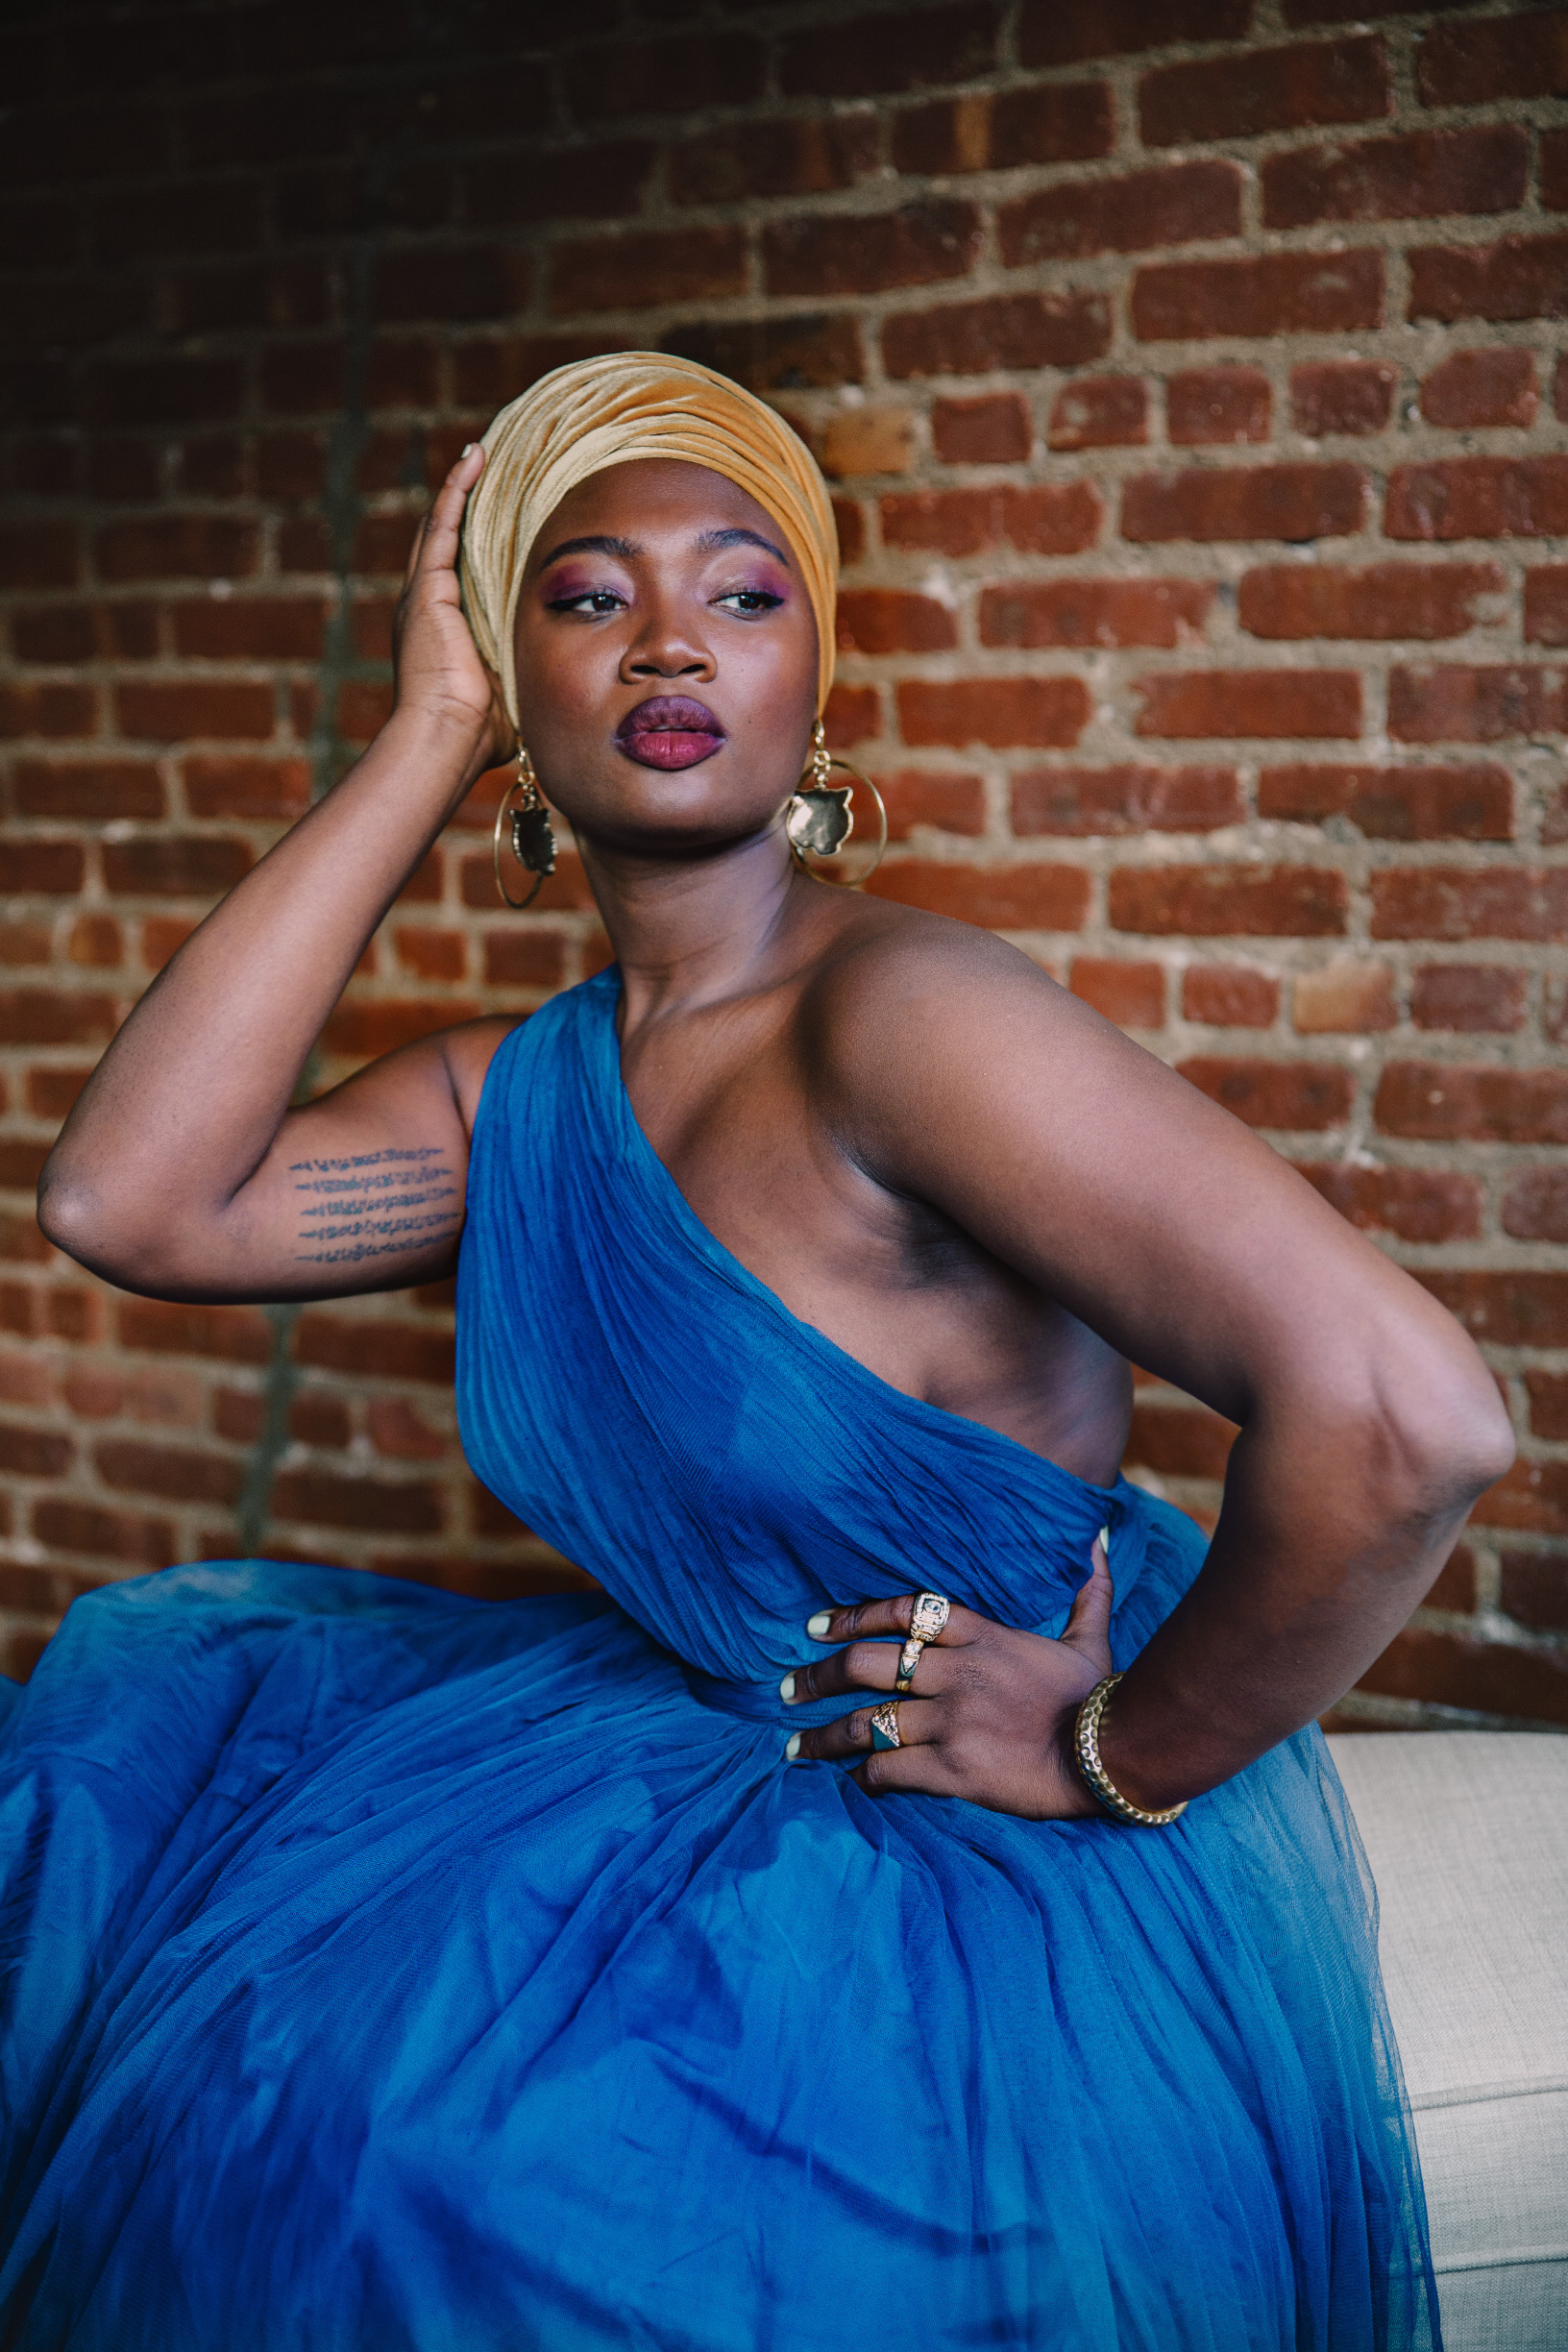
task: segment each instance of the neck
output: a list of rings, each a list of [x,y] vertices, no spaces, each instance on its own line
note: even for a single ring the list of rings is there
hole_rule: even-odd
[[[628,1037],[649,1020],[749,992],[778,971],[782,942],[802,910],[802,894],[812,887],[793,863],[780,826],[709,856],[677,861],[641,856],[586,838],[579,843],[583,864],[624,979],[624,1034]]]

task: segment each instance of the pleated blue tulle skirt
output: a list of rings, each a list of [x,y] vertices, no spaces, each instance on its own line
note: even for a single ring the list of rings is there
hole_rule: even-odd
[[[460,1402],[470,1457],[497,1492],[602,1579],[607,1592],[488,1605],[348,1572],[249,1560],[172,1570],[80,1601],[0,1731],[0,2345],[47,2352],[837,2352],[847,2340],[1089,2352],[1398,2352],[1438,2342],[1418,2178],[1378,1972],[1372,1900],[1353,1826],[1318,1734],[1303,1732],[1156,1834],[1097,1821],[1035,1824],[921,1796],[870,1801],[836,1767],[786,1767],[777,1676],[813,1654],[803,1622],[822,1603],[931,1584],[1010,1622],[1057,1631],[1107,1522],[1118,1594],[1112,1647],[1125,1665],[1197,1572],[1204,1547],[1190,1524],[1133,1487],[1091,1488],[994,1434],[894,1392],[786,1311],[704,1234],[636,1129],[618,1078],[613,974],[554,1003],[502,1047],[480,1105],[460,1294]]]

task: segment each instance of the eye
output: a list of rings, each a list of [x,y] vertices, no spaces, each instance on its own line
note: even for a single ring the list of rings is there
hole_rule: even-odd
[[[785,600],[780,597],[765,590],[750,588],[729,592],[716,600],[719,605],[748,615],[757,614],[778,607]]]
[[[613,592],[606,590],[596,590],[547,600],[547,610],[559,613],[578,613],[590,618],[603,617],[625,607],[625,600]]]

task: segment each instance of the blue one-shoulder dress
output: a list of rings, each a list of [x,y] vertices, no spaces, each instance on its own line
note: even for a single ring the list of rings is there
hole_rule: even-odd
[[[251,1560],[171,1570],[79,1600],[0,1736],[0,2345],[49,2352],[841,2352],[845,2342],[1066,2352],[1368,2352],[1438,2343],[1418,2172],[1377,1966],[1372,1890],[1323,1741],[1303,1731],[1157,1834],[1096,1820],[1038,1824],[924,1796],[869,1801],[836,1766],[787,1767],[780,1674],[815,1654],[804,1623],[822,1604],[930,1585],[1008,1622],[1058,1632],[1109,1521],[1117,1664],[1127,1664],[1197,1571],[1203,1544],[1188,1521],[1127,1483],[1093,1488],[1000,1435],[894,1390],[784,1309],[698,1223],[636,1124],[620,1077],[613,972],[557,998],[501,1045],[479,1105],[459,1281],[459,1403],[470,1459],[500,1496],[601,1580],[607,1591],[490,1605],[349,1572]]]

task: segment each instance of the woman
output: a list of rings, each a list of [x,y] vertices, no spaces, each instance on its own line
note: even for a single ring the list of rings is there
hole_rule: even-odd
[[[459,1275],[459,1399],[467,1452],[484,1481],[607,1588],[496,1608],[347,1573],[250,1562],[179,1570],[79,1602],[12,1719],[6,1764],[7,2345],[129,2352],[658,2347],[660,2352],[813,2352],[855,2339],[1155,2352],[1435,2344],[1433,2283],[1358,1845],[1313,1720],[1381,1648],[1432,1581],[1470,1502],[1511,1455],[1493,1385],[1459,1330],[1259,1141],[991,936],[812,881],[784,832],[831,677],[836,542],[816,469],[770,410],[701,367],[630,354],[559,370],[502,413],[435,500],[403,598],[396,713],[356,770],[232,894],[149,992],[86,1090],[48,1167],[41,1215],[56,1242],[124,1287],[180,1299],[320,1298]],[[519,740],[579,845],[619,965],[520,1024],[485,1019],[403,1049],[306,1108],[288,1107],[306,1057],[375,927],[467,790]],[[1215,1540],[1119,1479],[1134,1357],[1241,1424]]]

